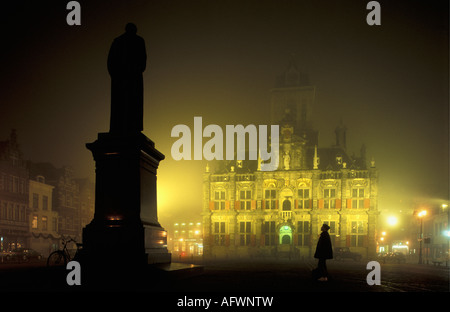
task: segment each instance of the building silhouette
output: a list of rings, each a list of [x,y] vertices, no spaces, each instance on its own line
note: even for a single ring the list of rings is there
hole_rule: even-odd
[[[9,139],[0,142],[0,252],[22,247],[26,245],[30,236],[29,225],[27,216],[29,212],[29,199],[28,170],[17,140],[16,130],[12,130]]]
[[[361,148],[359,156],[349,156],[347,152],[346,127],[342,122],[335,128],[336,142],[332,147],[323,147],[319,144],[318,135],[312,124],[312,112],[315,102],[315,87],[310,84],[307,76],[301,73],[292,59],[285,72],[277,79],[275,88],[271,90],[270,119],[272,124],[279,124],[279,168],[274,171],[261,171],[261,161],[238,160],[230,161],[216,161],[208,163],[203,179],[203,208],[204,258],[281,257],[279,256],[309,258],[313,256],[322,224],[328,223],[333,246],[348,246],[353,252],[358,252],[364,257],[373,257],[376,253],[376,236],[378,209],[378,172],[373,161],[367,164],[365,146]]]
[[[58,168],[49,163],[35,163],[30,161],[29,164],[30,177],[39,176],[45,177],[46,183],[54,187],[53,192],[53,211],[58,213],[57,231],[61,238],[68,239],[73,239],[78,242],[81,242],[82,228],[92,220],[94,213],[95,191],[94,184],[86,179],[80,179],[76,178],[73,169],[67,166]]]
[[[173,259],[182,260],[194,259],[203,255],[203,239],[202,230],[203,230],[201,222],[184,222],[175,222],[172,229],[169,234],[169,239],[168,246],[172,254]]]
[[[44,176],[38,176],[34,177],[30,177],[29,184],[29,207],[30,236],[30,240],[28,246],[46,257],[54,250],[58,248],[60,235],[58,233],[58,213],[53,210],[53,194],[54,186],[47,184]]]
[[[19,248],[32,248],[39,252],[45,257],[52,251],[58,249],[61,239],[74,239],[78,242],[81,242],[82,227],[89,223],[94,213],[94,184],[87,179],[81,179],[75,178],[75,172],[69,167],[57,168],[49,163],[36,163],[24,159],[22,152],[18,143],[16,130],[12,130],[9,139],[0,142],[0,252],[6,252]]]

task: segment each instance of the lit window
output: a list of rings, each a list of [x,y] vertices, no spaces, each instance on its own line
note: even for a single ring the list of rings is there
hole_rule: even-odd
[[[310,190],[308,189],[299,189],[298,192],[298,208],[301,209],[309,209],[310,207]]]
[[[37,229],[38,227],[38,217],[37,215],[33,215],[32,222],[32,227],[33,229]]]
[[[351,238],[350,245],[353,247],[361,247],[363,246],[366,235],[365,229],[363,221],[352,221],[351,224]]]
[[[48,224],[47,220],[48,220],[46,216],[43,216],[41,220],[42,222],[42,230],[47,230],[47,224]]]
[[[215,191],[214,194],[214,209],[217,210],[224,210],[225,208],[225,191]]]
[[[240,193],[240,209],[243,210],[251,210],[251,190],[241,190]]]
[[[364,208],[364,188],[353,188],[352,191],[352,208]]]
[[[214,222],[214,234],[213,232],[214,240],[214,244],[220,246],[225,245],[225,222]]]
[[[264,235],[264,242],[265,246],[272,246],[276,245],[276,228],[275,221],[266,221],[264,223],[262,231]]]
[[[240,222],[239,232],[240,244],[242,246],[248,246],[250,245],[251,237],[251,222]]]
[[[276,209],[277,195],[277,191],[274,189],[270,189],[272,190],[265,190],[265,209]]]
[[[298,221],[297,226],[298,239],[298,243],[296,243],[300,246],[309,246],[310,244],[310,225],[309,221]]]
[[[335,208],[336,198],[336,191],[333,187],[333,189],[324,189],[324,208],[328,209],[331,208]]]

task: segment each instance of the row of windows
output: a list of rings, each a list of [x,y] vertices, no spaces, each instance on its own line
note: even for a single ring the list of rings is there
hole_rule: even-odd
[[[39,229],[45,231],[49,230],[48,225],[48,217],[46,216],[42,216],[39,222],[39,218],[37,215],[33,215],[32,217],[31,224],[32,229]],[[57,231],[57,218],[52,218],[51,223],[51,231]]]
[[[0,208],[0,220],[20,221],[23,222],[26,220],[26,207],[25,205],[13,204],[15,203],[2,202]]]
[[[347,236],[347,242],[346,242],[349,247],[364,247],[364,244],[367,238],[367,234],[358,234],[352,233]],[[292,236],[296,238],[295,243],[296,246],[311,246],[311,234],[307,232],[303,233],[297,233]],[[251,235],[250,233],[244,231],[238,234],[239,240],[239,246],[247,246],[254,245],[256,241],[256,237]],[[264,234],[262,234],[264,238],[263,245],[266,246],[275,246],[279,244],[279,239],[275,233],[271,232],[267,232]],[[213,233],[214,241],[214,245],[219,246],[224,246],[229,244],[229,237],[227,240],[227,235],[222,233]],[[332,245],[336,245],[336,234],[330,234]]]
[[[0,191],[7,191],[13,193],[26,194],[28,190],[27,191],[28,185],[28,180],[26,179],[21,178],[17,176],[2,174],[0,174]]]
[[[326,198],[326,199],[319,200],[319,204],[318,208],[331,209],[342,208],[340,201],[337,207],[337,199]],[[347,208],[357,209],[361,208],[369,208],[369,201],[366,201],[363,197],[358,199],[351,199],[350,203],[347,204]],[[255,209],[256,205],[255,201],[249,200],[241,200],[237,202],[235,209],[242,210],[248,210]],[[312,209],[312,199],[297,199],[295,209]],[[275,199],[269,200],[264,200],[262,209],[273,210],[279,209],[278,204],[279,201]],[[227,209],[227,200],[213,200],[214,207],[209,209],[219,210],[223,210]],[[284,200],[282,204],[282,211],[289,211],[292,209],[290,200]]]
[[[363,208],[370,208],[365,206],[365,199],[351,199],[351,206],[346,207],[349,208],[356,209]],[[322,201],[324,205],[320,205],[321,201],[319,204],[319,208],[330,209],[336,209],[336,199],[325,199]],[[255,204],[252,208],[252,200],[242,200],[238,202],[239,207],[235,209],[244,210],[250,210],[255,208]],[[278,200],[264,200],[263,203],[263,209],[272,210],[278,209]],[[296,209],[311,209],[312,205],[312,200],[297,200],[297,204]],[[214,201],[214,210],[223,210],[227,209],[225,200],[218,201]],[[283,201],[282,210],[285,211],[291,211],[291,202],[288,200]]]
[[[367,223],[363,221],[352,221],[349,225],[349,232],[352,234],[366,234],[366,228],[365,226]],[[297,221],[297,227],[294,233],[310,234],[311,230],[310,221]],[[267,221],[263,223],[261,230],[263,234],[276,234],[276,221]],[[243,221],[239,223],[239,234],[252,234],[252,221]],[[214,227],[213,234],[221,234],[225,235],[227,233],[226,228],[226,222],[214,222]],[[324,224],[330,225],[329,234],[334,235],[338,234],[338,228],[339,224],[335,221],[321,221],[320,228]]]
[[[323,198],[328,200],[332,199],[336,199],[336,188],[327,188],[323,190]],[[303,200],[307,200],[311,199],[311,194],[310,189],[298,189],[297,198]],[[264,200],[276,200],[278,197],[277,190],[273,189],[267,189],[264,193]],[[364,188],[353,188],[352,190],[351,197],[357,199],[364,199]],[[239,193],[239,200],[252,200],[252,190],[241,190]],[[214,201],[226,201],[226,196],[225,191],[214,191]]]

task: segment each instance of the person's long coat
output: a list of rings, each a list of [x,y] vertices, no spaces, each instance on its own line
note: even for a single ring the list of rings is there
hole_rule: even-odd
[[[333,259],[333,253],[331,241],[329,233],[327,231],[323,231],[320,235],[319,241],[318,241],[316,249],[314,256],[314,258],[323,259]]]

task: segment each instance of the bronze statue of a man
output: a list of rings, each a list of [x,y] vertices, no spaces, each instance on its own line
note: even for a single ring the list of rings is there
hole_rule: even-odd
[[[137,28],[133,23],[128,23],[125,28],[126,32],[114,40],[109,51],[107,64],[109,73],[111,77],[111,108],[110,133],[119,135],[140,133],[143,129],[143,73],[146,67],[146,61],[147,57],[144,39],[137,35]]]

